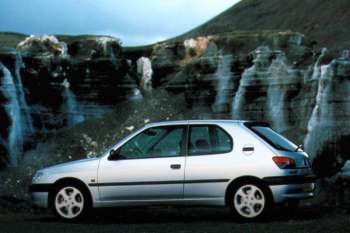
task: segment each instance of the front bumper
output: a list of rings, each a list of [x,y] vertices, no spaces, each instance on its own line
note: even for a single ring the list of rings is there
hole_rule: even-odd
[[[48,200],[49,192],[51,191],[52,187],[52,185],[50,184],[33,184],[28,187],[28,191],[31,193],[32,199],[34,206],[41,208],[48,208]]]
[[[267,184],[270,188],[272,192],[273,198],[275,203],[279,203],[287,201],[293,199],[306,199],[313,198],[314,196],[316,177],[312,175],[307,176],[291,176],[271,177],[267,177],[263,179]]]

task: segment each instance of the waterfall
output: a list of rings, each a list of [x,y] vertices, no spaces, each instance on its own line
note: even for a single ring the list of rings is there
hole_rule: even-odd
[[[248,82],[248,80],[252,79],[254,75],[256,72],[255,65],[253,65],[253,66],[247,69],[243,72],[242,77],[240,81],[239,87],[233,100],[232,107],[232,118],[234,119],[241,120],[243,117],[244,108],[245,98],[245,88],[244,84]]]
[[[327,133],[322,131],[326,131],[326,128],[321,129],[320,125],[321,126],[326,127],[333,123],[325,121],[332,120],[331,113],[332,115],[332,109],[328,109],[329,105],[327,102],[327,98],[331,95],[329,88],[327,88],[326,81],[330,81],[333,75],[331,65],[324,65],[320,67],[320,74],[317,94],[316,97],[316,103],[313,110],[307,126],[307,134],[304,141],[304,146],[306,151],[313,157],[316,155],[318,149],[322,149],[322,145],[326,140],[325,138],[330,135],[324,135]]]
[[[70,84],[66,78],[62,84],[62,85],[64,88],[64,95],[66,106],[65,112],[67,113],[67,125],[70,127],[80,123],[84,121],[85,119],[83,118],[85,117],[80,114],[79,113],[78,102],[77,102],[75,94],[70,90]]]
[[[286,63],[286,57],[284,53],[280,53],[272,62],[271,66],[269,68],[268,72],[269,76],[268,79],[269,83],[267,93],[267,104],[268,114],[271,121],[273,125],[273,128],[279,132],[283,132],[286,127],[286,122],[287,118],[285,109],[286,99],[286,91],[281,86],[282,82],[284,82],[289,78],[290,74],[288,65]]]
[[[11,119],[11,124],[9,127],[9,131],[8,136],[5,147],[6,146],[9,154],[10,166],[17,166],[20,158],[23,152],[24,137],[23,130],[24,128],[21,111],[19,97],[17,93],[17,89],[15,85],[14,79],[10,71],[0,62],[0,68],[3,73],[3,78],[1,87],[1,91],[8,100],[4,107],[5,107],[6,112]]]
[[[347,157],[348,150],[331,145],[326,142],[333,142],[337,146],[337,141],[342,137],[350,135],[350,128],[348,127],[350,123],[350,95],[349,97],[350,86],[348,78],[350,73],[350,60],[349,53],[346,49],[340,58],[333,60],[329,65],[323,65],[319,67],[320,73],[318,80],[318,87],[315,105],[308,123],[307,130],[307,134],[304,141],[305,150],[309,153],[312,158],[322,155],[320,152],[325,148],[330,147],[328,148],[334,147],[334,154],[327,154],[327,156],[334,156],[336,163],[341,163],[341,156]]]
[[[238,90],[233,100],[232,109],[232,119],[246,119],[247,106],[251,103],[252,96],[255,96],[256,91],[255,89],[256,85],[262,85],[265,81],[265,77],[268,71],[270,64],[270,59],[272,52],[269,47],[265,46],[261,46],[252,52],[252,55],[255,57],[253,61],[254,65],[244,71],[241,78]],[[261,112],[257,112],[253,118],[258,119],[262,118]]]
[[[317,80],[320,76],[321,70],[321,62],[323,58],[326,54],[328,50],[327,48],[322,48],[321,53],[316,62],[313,69],[313,74],[311,79],[313,80]]]
[[[331,69],[330,65],[321,65],[321,61],[327,52],[327,48],[323,48],[320,55],[316,61],[314,66],[311,80],[318,80],[318,86],[315,105],[312,112],[311,116],[308,122],[307,129],[307,133],[304,140],[304,145],[305,151],[309,153],[312,157],[316,156],[317,151],[320,144],[324,142],[324,140],[320,141],[319,139],[320,135],[315,139],[317,133],[316,130],[324,117],[322,115],[329,113],[329,109],[321,109],[321,105],[325,105],[324,101],[327,94],[325,92],[325,82],[330,75]],[[318,140],[321,143],[317,143]]]
[[[97,42],[100,46],[102,48],[103,54],[105,57],[109,57],[110,58],[113,65],[116,66],[117,64],[117,58],[114,52],[113,45],[113,43],[118,43],[114,38],[106,37],[101,37],[97,39]]]
[[[217,94],[215,102],[215,107],[216,105],[219,109],[220,108],[227,105],[225,104],[228,104],[228,100],[227,98],[228,94],[227,91],[229,84],[230,79],[232,78],[231,65],[233,60],[233,56],[231,55],[222,55],[221,51],[219,58],[219,62],[218,67],[215,74],[214,75],[218,82]]]
[[[22,120],[24,121],[22,125],[24,126],[23,130],[26,135],[32,135],[34,132],[33,122],[30,113],[30,108],[29,108],[26,100],[22,81],[21,72],[21,68],[25,68],[23,67],[25,66],[23,62],[22,57],[19,53],[16,54],[15,75],[15,80],[17,88],[17,92],[19,105],[21,108],[22,116],[23,116]]]

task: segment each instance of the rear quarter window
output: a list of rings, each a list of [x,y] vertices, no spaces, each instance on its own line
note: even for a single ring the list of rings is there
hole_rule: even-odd
[[[232,151],[233,147],[233,141],[231,137],[225,130],[218,126],[214,125],[199,125],[197,126],[190,126],[189,138],[188,153],[190,155],[200,155],[219,154],[228,153]]]

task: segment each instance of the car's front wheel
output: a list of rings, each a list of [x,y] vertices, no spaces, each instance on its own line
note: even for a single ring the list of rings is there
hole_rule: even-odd
[[[234,215],[242,219],[247,220],[254,220],[262,218],[268,210],[270,206],[270,200],[268,192],[265,187],[256,183],[251,183],[241,184],[236,186],[231,194],[231,198],[230,203],[231,209]]]
[[[55,190],[51,205],[55,215],[64,220],[70,221],[79,219],[83,217],[87,212],[90,207],[90,201],[84,189],[78,185],[61,185]]]

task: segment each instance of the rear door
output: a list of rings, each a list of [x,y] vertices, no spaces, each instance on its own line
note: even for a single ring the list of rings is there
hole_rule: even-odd
[[[224,129],[217,125],[189,125],[188,148],[188,155],[186,159],[184,194],[184,198],[223,198],[231,174],[227,172],[231,167],[232,160],[233,140],[229,134]]]

